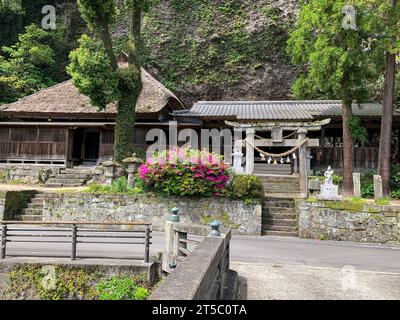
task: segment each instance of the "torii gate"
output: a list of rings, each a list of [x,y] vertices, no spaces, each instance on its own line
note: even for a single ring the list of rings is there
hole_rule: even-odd
[[[301,197],[308,197],[308,182],[306,158],[307,147],[319,147],[319,139],[311,139],[307,138],[308,131],[319,131],[323,125],[328,125],[332,119],[324,119],[326,120],[311,122],[272,122],[244,123],[225,121],[226,124],[233,127],[235,133],[233,163],[234,170],[238,173],[243,173],[242,162],[243,153],[241,148],[246,147],[246,164],[245,173],[251,175],[254,173],[254,149],[258,149],[259,152],[276,157],[280,157],[284,154],[290,154],[299,149],[299,155],[298,159],[299,169]],[[263,151],[257,147],[294,147],[290,151],[280,154],[270,154]],[[261,138],[255,139],[255,135],[256,131],[271,131],[271,139],[267,139]],[[292,135],[297,134],[297,139],[289,139],[283,136],[283,131],[293,131]],[[242,136],[242,130],[246,130],[246,140],[236,138]]]

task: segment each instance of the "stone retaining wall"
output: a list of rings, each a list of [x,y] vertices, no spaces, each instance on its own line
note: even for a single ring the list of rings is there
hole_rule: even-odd
[[[171,208],[176,207],[180,209],[181,221],[186,223],[205,224],[215,218],[220,220],[227,227],[232,228],[234,233],[254,235],[261,235],[261,218],[262,211],[261,204],[253,205],[247,205],[242,201],[223,198],[196,198],[162,197],[148,194],[132,195],[108,194],[68,193],[54,193],[46,195],[44,199],[43,216],[43,221],[69,221],[73,220],[86,221],[119,221],[123,222],[140,221],[152,222],[154,230],[163,230],[165,221],[169,217]]]
[[[39,165],[29,165],[7,164],[0,164],[0,177],[2,181],[6,182],[10,180],[14,181],[18,181],[29,184],[42,183],[46,181],[49,177],[59,172],[63,166]]]
[[[3,300],[37,300],[41,299],[37,285],[31,280],[36,278],[40,280],[39,284],[44,283],[41,281],[50,281],[50,276],[51,270],[54,270],[54,279],[63,279],[67,275],[75,274],[75,276],[68,281],[76,281],[77,284],[87,288],[96,286],[98,281],[108,279],[114,276],[122,277],[141,274],[145,274],[150,285],[153,285],[159,278],[159,267],[156,262],[146,263],[129,260],[125,261],[119,260],[97,259],[70,261],[66,259],[36,258],[32,258],[15,257],[0,260],[0,299]],[[77,293],[82,297],[70,296],[75,287],[64,288],[63,299],[72,300],[85,299],[86,292],[81,292]],[[90,281],[83,275],[93,275]],[[16,286],[21,283],[25,284],[22,286]],[[58,286],[57,291],[62,290]],[[82,281],[88,281],[83,284]]]
[[[340,201],[301,201],[298,203],[299,217],[299,236],[303,238],[352,241],[378,243],[387,243],[400,244],[400,205],[393,205],[387,206],[372,204],[355,204],[350,202]]]

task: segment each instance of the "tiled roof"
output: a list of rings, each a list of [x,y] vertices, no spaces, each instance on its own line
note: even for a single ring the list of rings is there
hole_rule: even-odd
[[[316,100],[314,101],[216,101],[218,102],[204,101],[198,102],[187,112],[176,112],[175,115],[183,115],[186,117],[197,117],[207,119],[225,119],[248,120],[309,120],[320,117],[331,117],[341,116],[342,112],[342,101]],[[353,104],[353,114],[362,117],[380,117],[382,113],[382,105],[375,103],[368,103],[360,105]],[[400,116],[400,112],[395,111],[394,116]]]

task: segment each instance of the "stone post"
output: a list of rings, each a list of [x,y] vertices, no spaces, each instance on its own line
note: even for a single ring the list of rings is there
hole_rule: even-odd
[[[165,222],[165,250],[163,254],[162,263],[162,270],[165,272],[170,273],[176,268],[177,262],[176,260],[178,255],[179,237],[178,232],[174,231],[174,227],[179,221],[179,212],[178,208],[171,209],[171,214],[169,220]]]
[[[254,148],[250,144],[246,142],[246,174],[251,175],[253,174],[254,170]],[[252,144],[254,145],[255,141],[254,136],[255,138],[255,130],[253,129],[247,129],[246,132],[246,140]]]
[[[220,221],[218,220],[214,220],[214,221],[210,223],[211,229],[212,229],[208,235],[210,237],[217,237],[221,236],[219,229],[221,225]]]
[[[356,197],[361,197],[361,186],[360,177],[360,173],[353,173],[353,177],[354,195]]]
[[[382,179],[380,175],[375,175],[373,176],[374,190],[374,199],[377,200],[381,199],[383,198],[383,194]]]
[[[138,166],[144,162],[139,158],[137,158],[135,152],[131,157],[124,159],[123,162],[127,164],[128,179],[127,184],[130,189],[134,188],[134,175],[137,170]]]
[[[116,176],[116,168],[120,165],[114,161],[110,160],[103,163],[102,165],[105,169],[104,175],[106,179],[106,184],[107,184],[111,185],[113,182]]]
[[[306,158],[307,146],[308,145],[304,144],[299,148],[299,157],[298,162],[299,166],[300,186],[300,197],[303,198],[307,198],[308,196],[308,179]],[[308,131],[304,129],[299,129],[298,134],[298,138],[299,142],[305,140],[307,135]]]

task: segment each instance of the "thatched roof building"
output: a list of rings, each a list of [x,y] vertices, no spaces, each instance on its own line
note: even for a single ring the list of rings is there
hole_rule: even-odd
[[[1,106],[1,112],[5,117],[25,118],[78,119],[114,119],[117,111],[116,104],[111,104],[101,111],[91,105],[90,98],[80,93],[70,80],[58,84],[26,97],[16,102]],[[139,119],[157,119],[164,111],[167,113],[177,110],[185,109],[183,103],[169,90],[148,73],[146,70],[142,69],[142,74],[143,88],[138,101],[136,109]]]

